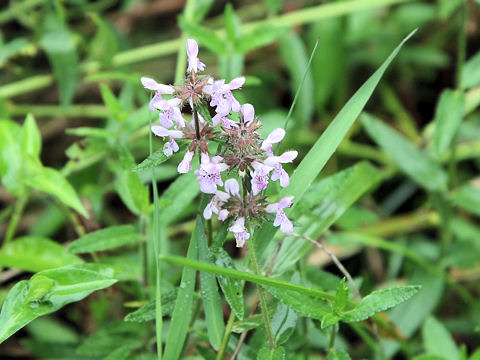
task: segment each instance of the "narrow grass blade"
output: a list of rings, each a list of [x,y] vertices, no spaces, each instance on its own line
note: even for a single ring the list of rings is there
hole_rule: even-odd
[[[191,317],[195,284],[196,271],[191,268],[185,267],[183,271],[174,311],[172,316],[164,353],[164,358],[168,360],[174,360],[179,358],[185,342]],[[198,222],[192,235],[187,253],[186,261],[191,262],[197,262],[198,252],[198,235],[199,231]],[[169,256],[160,255],[160,259],[167,258],[173,257]]]
[[[205,313],[208,337],[210,343],[215,350],[219,350],[225,329],[222,308],[222,303],[216,280],[215,275],[207,272],[200,272],[200,282],[202,297]],[[207,241],[202,218],[198,215],[196,229],[197,233],[199,258],[201,262],[209,263]]]
[[[299,165],[291,178],[290,186],[282,190],[279,197],[291,195],[298,199],[302,196],[321,171],[328,160],[332,155],[364,107],[387,68],[394,58],[398,53],[405,42],[414,34],[416,30],[414,30],[403,40],[380,67],[362,86],[352,97],[342,109],[305,157]],[[259,255],[261,256],[265,247],[273,237],[276,231],[271,224],[265,224],[256,234],[259,240],[253,243],[260,244]]]

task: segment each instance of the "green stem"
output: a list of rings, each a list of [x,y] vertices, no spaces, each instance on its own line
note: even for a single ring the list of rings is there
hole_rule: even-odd
[[[233,325],[235,319],[235,315],[233,311],[231,311],[225,330],[224,336],[222,340],[221,346],[217,354],[216,359],[216,360],[220,360],[222,359],[226,349]]]
[[[14,237],[17,226],[22,214],[24,208],[28,199],[28,195],[21,195],[18,199],[15,205],[11,219],[7,228],[5,238],[2,244],[2,247],[5,247],[13,238]]]
[[[334,348],[335,341],[337,329],[337,325],[336,324],[332,326],[331,327],[331,332],[329,344],[329,350],[335,349]]]

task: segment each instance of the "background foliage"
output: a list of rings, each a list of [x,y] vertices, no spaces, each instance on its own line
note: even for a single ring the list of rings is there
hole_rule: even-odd
[[[480,359],[479,323],[480,215],[480,110],[479,0],[210,1],[162,1],[10,0],[2,3],[0,12],[0,194],[1,274],[0,355],[2,359],[156,359],[156,341],[162,344],[164,358],[216,359],[231,357],[240,342],[238,359],[374,359]],[[263,125],[262,136],[287,122],[288,134],[281,149],[298,149],[300,156],[289,170],[293,182],[284,194],[297,196],[291,214],[298,236],[282,237],[267,224],[255,233],[261,276],[251,274],[245,251],[237,250],[224,225],[214,222],[215,238],[206,238],[204,221],[196,215],[202,202],[194,174],[177,175],[178,154],[170,160],[161,155],[161,139],[149,140],[149,98],[138,80],[144,74],[165,83],[181,83],[185,68],[184,40],[191,36],[199,42],[201,60],[207,64],[207,73],[229,79],[245,74],[247,81],[238,98],[254,105]],[[255,283],[266,289],[275,349],[271,351],[258,304]],[[354,279],[349,283],[333,260],[338,258]],[[396,48],[415,27],[418,31],[400,48]],[[292,117],[286,116],[295,97]]]

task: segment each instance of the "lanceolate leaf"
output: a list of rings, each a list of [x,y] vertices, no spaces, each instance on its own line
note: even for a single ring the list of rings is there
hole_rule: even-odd
[[[480,216],[480,189],[468,184],[461,187],[457,190],[453,192],[452,197],[453,201],[458,205],[463,208],[467,209],[472,212],[479,216]]]
[[[446,189],[447,181],[447,176],[443,169],[423,152],[417,148],[404,137],[377,119],[370,115],[365,114],[362,119],[364,125],[368,133],[391,157],[399,168],[401,169],[415,181],[430,191],[440,191]]]
[[[135,311],[130,313],[125,317],[124,321],[131,322],[137,322],[141,323],[150,321],[155,320],[156,316],[156,304],[154,300],[142,306]],[[162,309],[162,316],[170,315],[173,311],[178,292],[177,290],[173,290],[167,293],[161,295],[161,299]]]
[[[18,283],[10,290],[4,303],[0,315],[0,343],[9,337],[31,321],[38,317],[55,311],[69,303],[81,300],[94,291],[113,285],[117,280],[112,279],[113,269],[95,264],[78,264],[39,272],[29,280],[23,280]]]
[[[75,264],[81,263],[84,261],[76,256],[67,252],[63,246],[49,239],[40,237],[30,236],[25,236],[17,239],[3,246],[0,252],[0,265],[23,270],[35,272]]]
[[[446,359],[459,359],[460,352],[456,345],[454,340],[451,335],[442,323],[434,317],[428,317],[424,323],[422,329],[422,334],[424,346],[427,353],[431,355],[436,355]]]
[[[153,154],[148,157],[139,164],[133,168],[132,167],[132,171],[136,172],[141,171],[148,169],[154,168],[158,166],[168,160],[170,157],[164,154],[163,149],[162,150],[161,148],[156,150]],[[185,144],[182,144],[178,147],[180,147],[179,152],[182,153],[186,148]]]
[[[301,197],[318,175],[328,160],[334,152],[364,107],[384,73],[389,65],[397,54],[404,43],[416,32],[412,31],[400,44],[392,53],[377,71],[372,75],[352,97],[338,114],[329,126],[317,141],[296,169],[290,180],[290,185],[281,191],[279,198],[284,196],[293,195],[297,200]],[[264,224],[260,230],[256,232],[256,239],[260,240],[253,243],[260,244],[261,254],[266,246],[276,233],[276,229],[270,224]]]
[[[121,226],[114,226],[96,231],[88,234],[72,242],[69,246],[69,251],[73,253],[84,253],[107,250],[119,247],[121,246],[139,241],[139,234],[133,225],[123,225]]]
[[[407,300],[417,293],[420,289],[420,286],[404,286],[379,290],[373,292],[361,300],[358,306],[353,310],[342,314],[341,320],[348,323],[361,321],[373,316],[375,314],[393,307]]]

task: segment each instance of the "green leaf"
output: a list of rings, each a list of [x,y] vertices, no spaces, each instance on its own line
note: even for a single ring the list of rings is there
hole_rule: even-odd
[[[347,304],[348,300],[349,289],[348,288],[345,284],[345,278],[342,278],[338,285],[335,299],[334,308],[335,311],[341,312]]]
[[[117,53],[118,47],[118,42],[113,29],[112,26],[97,13],[89,13],[90,16],[97,29],[95,36],[89,44],[89,57],[93,60],[97,60],[104,66],[111,66],[114,55]]]
[[[114,138],[118,136],[118,132],[102,128],[92,127],[79,127],[73,128],[66,129],[66,134],[84,137],[90,137],[104,139],[109,139]]]
[[[55,78],[59,86],[59,92],[62,105],[67,106],[72,102],[77,84],[79,72],[78,58],[73,36],[67,28],[61,23],[60,19],[49,14],[45,18],[44,24],[46,28],[40,40],[40,45],[46,52],[50,63],[52,67]]]
[[[435,120],[434,118],[435,126],[435,133],[433,141],[433,146],[436,157],[440,157],[449,147],[462,121],[465,103],[465,97],[463,93],[458,91],[453,91],[449,89],[443,91],[436,109]]]
[[[447,176],[443,169],[423,152],[417,148],[404,137],[371,115],[363,114],[362,121],[368,133],[373,139],[393,160],[398,167],[416,182],[425,188],[431,191],[441,191],[446,189],[447,183]]]
[[[298,317],[296,313],[288,306],[280,302],[277,307],[271,319],[271,328],[276,347],[286,342],[290,337],[293,333],[296,327]]]
[[[331,312],[324,315],[321,320],[321,328],[324,329],[331,326],[336,324],[341,320],[340,315]]]
[[[61,202],[77,211],[83,216],[88,218],[88,215],[75,190],[64,176],[58,171],[52,168],[38,166],[31,170],[31,175],[23,180],[25,184],[33,188],[57,197]]]
[[[74,241],[69,245],[68,250],[73,254],[101,251],[112,249],[128,244],[137,243],[140,239],[139,232],[131,225],[123,225],[121,226],[114,226],[89,233]]]
[[[201,101],[196,107],[196,108],[198,112],[203,118],[206,121],[211,125],[213,125],[212,120],[211,114],[210,113],[209,108],[205,102]],[[182,152],[182,150],[179,150],[179,152]]]
[[[122,104],[116,97],[110,89],[106,84],[100,84],[100,89],[102,98],[104,103],[107,107],[110,114],[116,121],[122,122],[128,117],[128,113],[126,113]]]
[[[277,347],[276,349],[264,348],[263,348],[259,351],[257,356],[257,360],[284,360],[285,358],[285,349],[282,347]]]
[[[415,31],[413,31],[402,41],[381,66],[362,86],[352,97],[338,114],[307,154],[296,169],[291,178],[289,187],[282,190],[279,195],[279,198],[290,195],[299,200],[318,175],[334,152],[360,113],[375,89],[382,76],[393,59],[398,53],[405,42],[413,35]],[[262,239],[253,243],[261,243],[259,254],[261,255],[266,246],[274,236],[277,230],[271,224],[265,223],[260,230],[256,232],[255,239]],[[295,208],[295,202],[293,208],[289,212]]]
[[[305,72],[307,71],[308,57],[305,47],[300,37],[294,34],[288,34],[280,43],[280,48],[282,56],[291,78],[291,93],[294,95],[298,88],[302,85],[302,89],[299,94],[295,110],[295,117],[298,122],[297,125],[303,127],[307,125],[311,122],[314,109],[313,94],[313,81],[311,71],[308,71],[305,80],[302,84]]]
[[[68,265],[81,263],[84,261],[76,256],[67,252],[63,246],[47,238],[31,236],[27,236],[18,238],[2,247],[0,251],[0,265],[13,268],[34,272],[55,268]]]
[[[476,188],[469,184],[466,184],[458,189],[452,193],[451,197],[455,204],[459,205],[461,207],[466,209],[479,216],[480,216],[480,189]]]
[[[289,27],[283,26],[278,26],[270,25],[268,26],[261,26],[254,29],[246,33],[244,33],[236,43],[236,51],[240,53],[246,53],[255,49],[263,47],[270,44],[284,36],[289,31]]]
[[[423,344],[425,349],[428,354],[435,355],[448,359],[458,359],[460,355],[459,349],[457,347],[454,340],[451,335],[442,323],[433,317],[428,317],[424,323],[422,329]]]
[[[328,354],[327,356],[327,360],[351,360],[351,358],[349,355],[349,354],[342,350],[339,350],[331,349]]]
[[[192,315],[193,297],[195,286],[196,271],[190,268],[184,268],[182,274],[180,285],[174,309],[166,342],[164,356],[165,358],[174,360],[178,359],[182,351],[187,334],[190,321]],[[198,256],[198,221],[191,237],[187,253],[187,261],[195,261]]]
[[[17,123],[9,120],[0,120],[0,178],[5,189],[13,195],[18,197],[22,191],[22,185],[23,171],[22,167],[23,161],[22,152],[20,147],[21,137],[23,130]]]
[[[131,322],[137,322],[141,323],[150,321],[155,320],[156,316],[156,301],[154,300],[142,306],[137,310],[126,315],[124,321]],[[166,316],[169,315],[173,312],[178,291],[177,290],[173,290],[167,293],[161,295],[161,299],[162,309],[162,316]]]
[[[29,280],[23,280],[19,282],[10,290],[4,303],[0,315],[0,343],[33,320],[38,317],[55,311],[69,303],[81,300],[94,291],[109,287],[117,281],[112,279],[113,269],[94,264],[78,264],[39,272]]]
[[[154,168],[158,166],[171,158],[163,153],[163,149],[157,149],[157,150],[139,164],[131,169],[131,170],[135,172],[142,171],[148,169]],[[185,146],[183,143],[180,147],[179,152],[181,152],[185,150]]]
[[[361,321],[373,316],[375,314],[391,308],[409,299],[419,291],[420,286],[402,286],[393,288],[378,290],[374,291],[364,298],[361,301],[358,306],[353,311],[346,312],[341,315],[341,320],[348,323]]]
[[[236,316],[240,320],[244,318],[244,311],[243,288],[243,282],[239,280],[231,278],[227,276],[217,275],[217,279],[219,284],[226,299],[229,305]],[[220,248],[212,254],[215,258],[215,264],[218,266],[233,269],[235,268],[233,261],[229,255],[226,251]]]
[[[194,9],[193,20],[198,23],[199,22],[204,19],[204,18],[208,13],[210,9],[214,2],[213,0],[196,0],[194,3]]]
[[[239,321],[235,322],[232,327],[232,332],[239,333],[253,329],[263,325],[263,316],[261,315],[254,315]]]
[[[208,336],[210,344],[217,351],[220,347],[225,329],[223,317],[222,304],[216,280],[215,275],[207,272],[200,272],[200,286],[204,308]],[[197,215],[196,223],[196,227],[198,243],[198,248],[199,260],[206,263],[210,262],[208,258],[208,249],[206,236],[202,218]]]
[[[468,89],[472,88],[480,84],[480,51],[479,51],[465,63],[462,72],[461,84],[463,88]]]
[[[227,3],[225,6],[224,13],[225,26],[227,35],[228,42],[232,45],[235,46],[237,40],[241,33],[241,24],[239,19],[235,13],[234,9],[231,3]]]
[[[211,30],[207,28],[192,23],[192,22],[187,21],[183,16],[179,16],[179,25],[181,29],[197,40],[199,44],[203,45],[213,52],[217,54],[225,54],[227,51],[225,41],[221,39]]]
[[[42,140],[40,132],[34,118],[32,114],[28,114],[22,128],[21,137],[21,147],[23,154],[29,155],[37,159],[39,158],[42,144]]]

